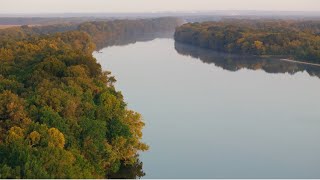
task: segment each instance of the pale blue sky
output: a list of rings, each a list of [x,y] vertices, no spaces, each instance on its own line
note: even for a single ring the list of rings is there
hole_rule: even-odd
[[[104,13],[113,12],[141,12],[164,11],[197,11],[220,10],[264,10],[287,11],[320,11],[320,0],[0,0],[0,13],[46,13],[69,12],[106,12]]]

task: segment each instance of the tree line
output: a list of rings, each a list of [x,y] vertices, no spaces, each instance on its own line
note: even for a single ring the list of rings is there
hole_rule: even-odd
[[[95,21],[91,21],[79,23],[66,23],[49,25],[41,26],[31,26],[25,25],[18,27],[14,27],[0,30],[0,46],[5,44],[11,41],[28,38],[33,36],[46,35],[60,32],[77,31],[85,32],[89,34],[92,40],[96,45],[97,49],[100,49],[110,44],[110,41],[114,41],[120,37],[126,37],[142,35],[151,33],[164,32],[173,32],[175,28],[183,23],[183,20],[179,18],[169,17],[164,17],[160,18],[148,19],[124,20]]]
[[[174,36],[176,41],[190,44],[201,47],[223,52],[255,55],[272,56],[277,56],[316,63],[320,63],[320,37],[319,33],[320,25],[320,21],[278,20],[234,20],[230,19],[223,21],[215,22],[193,23],[187,23],[177,28]]]

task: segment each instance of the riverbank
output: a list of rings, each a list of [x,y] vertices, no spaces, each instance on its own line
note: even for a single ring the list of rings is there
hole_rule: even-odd
[[[320,64],[313,63],[309,63],[304,61],[299,61],[288,59],[281,59],[279,60],[289,62],[303,64],[308,65],[319,66],[320,68]]]

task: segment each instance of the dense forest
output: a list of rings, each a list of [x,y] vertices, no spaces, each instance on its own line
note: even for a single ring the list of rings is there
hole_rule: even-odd
[[[210,49],[222,52],[244,54],[257,55],[280,56],[308,62],[320,63],[320,21],[278,20],[236,20],[230,19],[217,22],[192,23],[188,23],[181,26],[176,29],[175,36],[175,41],[191,44],[196,46]]]
[[[320,69],[318,66],[303,64],[295,63],[284,61],[279,60],[278,58],[266,57],[259,57],[250,55],[232,54],[214,51],[209,49],[201,48],[187,44],[175,42],[175,49],[179,54],[193,57],[202,61],[203,63],[212,64],[225,70],[232,71],[237,71],[243,69],[258,70],[262,70],[268,73],[283,73],[294,74],[298,72],[307,72],[311,76],[315,76],[320,78]]]
[[[141,142],[143,123],[141,115],[128,109],[121,93],[114,88],[115,78],[108,72],[103,72],[91,53],[96,49],[95,43],[104,44],[111,37],[117,37],[122,34],[132,34],[152,32],[161,27],[163,31],[172,28],[178,24],[177,18],[162,18],[160,19],[128,21],[128,20],[101,22],[90,22],[71,26],[58,25],[33,27],[25,26],[0,30],[0,158],[0,178],[96,178],[117,177],[136,178],[144,175],[141,169],[142,164],[138,159],[138,151],[144,151],[148,149],[147,145]]]
[[[42,26],[30,26],[26,25],[4,29],[0,30],[0,45],[4,45],[8,42],[40,35],[45,35],[59,32],[78,31],[86,32],[91,36],[92,40],[96,45],[97,49],[101,49],[119,37],[127,36],[125,37],[135,36],[143,34],[155,33],[160,32],[172,32],[175,28],[183,23],[182,19],[170,17],[164,17],[162,18],[147,19],[127,20],[121,20],[99,21],[92,21],[80,23],[79,24],[71,23],[58,24]]]

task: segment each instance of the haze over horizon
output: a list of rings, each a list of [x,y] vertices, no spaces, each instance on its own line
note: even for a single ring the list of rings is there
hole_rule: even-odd
[[[198,11],[234,10],[246,10],[269,11],[313,11],[320,12],[320,1],[316,0],[281,0],[283,1],[275,0],[226,0],[222,1],[218,0],[196,0],[198,1],[190,0],[89,0],[91,1],[85,0],[30,0],[26,1],[22,0],[2,0],[0,11],[2,14],[29,13],[93,13],[122,13],[165,12]]]

